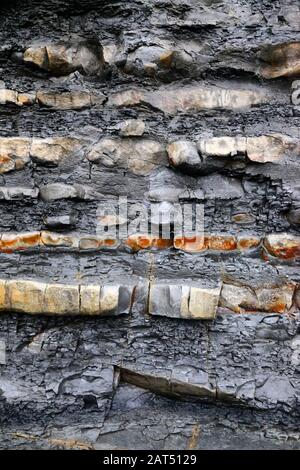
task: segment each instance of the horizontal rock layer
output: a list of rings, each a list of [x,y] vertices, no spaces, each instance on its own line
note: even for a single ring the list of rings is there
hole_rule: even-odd
[[[147,2],[108,2],[50,0],[46,3],[12,1],[1,7],[0,162],[0,275],[1,283],[0,348],[0,440],[2,448],[149,448],[153,449],[234,448],[299,448],[299,231],[300,216],[299,125],[299,6],[297,0],[253,2],[226,0],[219,2],[181,1]],[[176,229],[184,207],[200,208],[203,236],[177,233]],[[127,199],[127,213],[118,210],[119,196]],[[129,235],[119,236],[128,224],[131,228]]]
[[[190,253],[215,252],[234,252],[247,253],[247,251],[258,250],[260,254],[266,256],[270,255],[283,260],[292,260],[299,259],[300,255],[300,238],[287,233],[275,234],[271,234],[261,239],[259,237],[248,234],[241,234],[237,236],[222,234],[209,234],[190,236],[177,236],[173,239],[166,239],[146,234],[132,234],[126,239],[121,239],[102,236],[64,232],[64,233],[45,231],[37,232],[19,233],[11,233],[7,232],[0,235],[0,252],[9,254],[15,251],[21,251],[40,248],[53,247],[51,248],[60,247],[71,248],[77,250],[96,250],[106,248],[114,249],[129,248],[134,252],[147,249],[155,249],[164,250],[172,247]],[[106,226],[106,220],[102,224]]]
[[[177,318],[197,320],[210,320],[215,318],[218,306],[240,314],[247,311],[254,312],[283,313],[289,311],[293,305],[295,291],[296,297],[295,308],[299,307],[298,299],[300,288],[293,283],[286,283],[278,286],[256,287],[241,285],[224,284],[214,288],[205,288],[194,285],[167,284],[157,283],[134,285],[80,285],[51,284],[28,280],[0,280],[0,312],[15,312],[31,314],[59,315],[117,315],[130,313],[135,307],[134,303],[142,294],[143,304],[143,311],[151,315],[165,316],[171,318]],[[137,288],[139,292],[137,298],[134,297]]]

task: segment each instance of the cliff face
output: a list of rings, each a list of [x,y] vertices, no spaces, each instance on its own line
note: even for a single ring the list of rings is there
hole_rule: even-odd
[[[227,0],[51,1],[46,3],[13,1],[1,8],[0,49],[1,69],[0,116],[0,370],[1,448],[147,448],[151,449],[254,448],[299,448],[300,280],[299,268],[300,248],[300,135],[299,131],[300,11],[297,0],[259,1]],[[188,234],[177,231],[182,207],[190,208],[204,224],[204,232]]]

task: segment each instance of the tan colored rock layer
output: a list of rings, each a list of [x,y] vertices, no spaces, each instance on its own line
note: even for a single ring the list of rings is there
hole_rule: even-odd
[[[76,285],[54,284],[25,280],[0,280],[0,311],[8,311],[32,314],[59,315],[96,315],[105,316],[127,314],[131,311],[132,297],[134,286],[106,285]]]
[[[129,248],[134,252],[146,249],[158,249],[160,250],[173,248],[191,253],[201,253],[209,251],[216,252],[239,252],[243,253],[249,250],[261,249],[265,253],[271,256],[284,260],[294,260],[300,258],[300,237],[289,233],[270,234],[262,238],[253,235],[243,234],[236,236],[228,234],[207,234],[196,236],[177,236],[173,239],[166,239],[146,234],[137,233],[130,235],[126,240],[120,240],[116,238],[93,235],[74,233],[59,233],[48,231],[37,231],[33,232],[16,233],[8,232],[0,234],[0,252],[9,254],[18,251],[47,247],[61,247],[79,250],[88,250],[115,249],[125,247]]]
[[[239,110],[246,109],[259,104],[265,103],[270,99],[267,95],[258,89],[256,90],[234,89],[226,89],[217,87],[211,88],[207,88],[199,86],[191,86],[187,87],[158,90],[150,92],[146,92],[142,90],[136,90],[132,89],[116,93],[109,98],[108,104],[112,106],[124,107],[128,107],[145,104],[151,107],[159,110],[165,113],[172,114],[179,112],[200,111],[206,109],[224,109]]]
[[[31,161],[40,164],[57,165],[80,152],[93,164],[98,164],[108,168],[124,168],[137,175],[146,175],[159,166],[166,166],[170,163],[176,167],[186,167],[193,171],[199,171],[210,172],[225,165],[230,162],[230,158],[238,154],[242,154],[250,160],[256,163],[280,163],[284,154],[295,153],[300,147],[299,142],[294,141],[287,136],[278,134],[254,137],[229,136],[202,139],[196,144],[190,141],[183,140],[174,142],[166,146],[162,143],[151,139],[130,137],[124,138],[103,138],[97,143],[84,150],[85,146],[92,143],[85,139],[70,137],[37,138],[17,137],[0,137],[0,174],[22,169]]]
[[[102,93],[95,94],[85,91],[72,91],[66,92],[44,91],[40,91],[28,93],[21,93],[14,90],[4,89],[0,89],[0,104],[13,104],[20,106],[38,104],[50,108],[60,110],[79,110],[91,107],[98,104],[102,104],[106,98]]]

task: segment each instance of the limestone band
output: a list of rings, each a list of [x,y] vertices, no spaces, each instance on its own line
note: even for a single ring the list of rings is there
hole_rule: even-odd
[[[0,280],[0,312],[14,312],[30,314],[59,315],[116,316],[136,312],[135,302],[142,303],[145,314],[175,318],[201,320],[210,320],[214,319],[219,308],[232,313],[260,312],[273,313],[288,313],[292,307],[300,308],[300,293],[299,286],[292,282],[271,286],[257,287],[235,284],[220,283],[217,287],[199,287],[199,283],[185,284],[168,284],[158,281],[151,283],[143,279],[137,284],[118,285],[114,284],[81,284],[73,285],[54,283],[39,282],[31,280],[17,279],[13,280]]]

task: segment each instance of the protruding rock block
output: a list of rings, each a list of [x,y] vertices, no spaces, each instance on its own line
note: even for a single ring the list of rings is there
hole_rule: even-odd
[[[195,144],[189,141],[179,141],[171,143],[167,148],[169,159],[172,166],[180,168],[187,173],[196,174],[205,174],[217,171],[225,167],[229,167],[234,160],[235,156],[243,157],[246,164],[247,159],[255,163],[280,163],[285,154],[294,153],[298,146],[297,142],[287,136],[278,134],[253,137],[244,137],[240,136],[232,137],[214,137],[205,139],[201,139]]]
[[[222,137],[215,137],[204,139],[199,140],[198,145],[198,150],[202,156],[207,156],[228,157],[233,156],[239,153],[246,153],[246,137],[240,136],[233,137],[229,136],[224,136]]]
[[[5,280],[0,280],[0,311],[4,311],[8,310],[9,306],[8,303],[8,299],[6,293],[6,285],[7,281]]]
[[[9,104],[13,104],[19,106],[27,105],[31,105],[35,103],[35,99],[36,99],[35,93],[20,93],[14,90],[3,88],[4,89],[0,89],[0,104],[2,105]]]
[[[89,186],[81,185],[79,184],[69,185],[62,183],[51,183],[45,185],[40,188],[40,195],[43,200],[47,202],[64,199],[92,200],[97,200],[99,194],[91,189]]]
[[[68,41],[61,41],[56,43],[38,44],[32,46],[25,50],[23,60],[28,63],[32,64],[54,75],[67,75],[76,71],[89,75],[98,74],[102,72],[104,64],[103,52],[100,44],[96,41],[85,40],[75,43]]]
[[[94,163],[104,165],[102,166],[110,168],[117,167],[127,169],[133,173],[139,175],[146,175],[156,168],[161,165],[167,165],[167,161],[165,147],[158,142],[152,140],[142,139],[117,139],[105,138],[100,140],[100,142],[93,147],[87,155],[88,160]]]
[[[249,250],[258,248],[261,242],[261,241],[260,237],[249,235],[250,236],[244,235],[239,235],[237,238],[237,249],[241,251]]]
[[[9,137],[5,138],[0,138],[0,174],[6,173],[14,170],[18,170],[23,168],[30,160],[30,149],[31,139],[27,138],[17,137]]]
[[[196,145],[190,141],[182,140],[171,143],[167,148],[168,156],[171,164],[176,167],[182,168],[189,171],[198,171],[201,167],[202,162],[199,154],[198,153]]]
[[[172,166],[180,168],[187,173],[196,174],[204,174],[211,173],[230,166],[236,156],[243,157],[246,164],[246,158],[251,161],[257,163],[280,163],[282,158],[286,154],[295,152],[300,145],[287,136],[279,134],[274,134],[255,137],[244,137],[240,136],[232,137],[213,137],[205,139],[200,139],[197,143],[197,147],[193,142],[187,141],[180,141],[174,142],[167,147],[169,159]]]
[[[291,43],[286,43],[268,46],[263,49],[259,57],[265,62],[261,67],[260,71],[263,77],[269,79],[280,77],[291,76],[295,76],[300,74],[300,42],[289,42]]]
[[[44,304],[45,300],[46,284],[41,282],[18,280],[6,281],[6,287],[7,309],[13,311],[22,313],[35,314],[44,313]]]
[[[241,110],[267,102],[268,98],[266,94],[259,90],[230,89],[218,88],[206,88],[199,86],[191,86],[179,88],[170,88],[149,92],[144,92],[141,90],[128,90],[117,93],[108,99],[111,106],[127,107],[144,104],[168,114],[175,114],[178,112],[183,112],[198,111],[206,109],[224,109]]]
[[[128,246],[134,251],[138,251],[144,249],[156,248],[157,249],[167,249],[173,246],[172,240],[168,239],[164,239],[146,234],[134,234],[129,236],[125,243]]]
[[[191,318],[196,319],[212,319],[215,317],[217,308],[219,302],[220,288],[208,289],[203,288],[191,287],[190,292],[189,307],[189,311]]]
[[[41,242],[40,232],[28,232],[26,233],[18,233],[20,234],[12,233],[3,233],[0,242],[0,252],[8,253],[13,253],[14,251],[23,250],[33,249],[39,247]]]
[[[85,108],[89,108],[97,104],[102,104],[105,100],[105,96],[101,93],[96,95],[89,92],[83,91],[78,91],[64,92],[60,93],[53,91],[39,91],[36,95],[38,103],[43,106],[50,108],[62,110],[80,110]]]
[[[93,94],[87,91],[70,91],[62,92],[51,90],[41,90],[36,92],[26,93],[21,93],[14,90],[0,89],[0,104],[14,104],[18,106],[28,106],[37,103],[41,106],[59,110],[79,110],[91,107],[95,105],[102,105],[106,99],[105,95],[102,93]]]
[[[235,236],[227,235],[217,235],[212,234],[207,236],[208,243],[208,247],[210,250],[221,251],[231,251],[237,249],[237,241]]]
[[[196,253],[206,251],[208,248],[208,238],[203,235],[197,235],[193,236],[175,236],[174,238],[173,245],[174,243],[174,248],[185,251],[191,253],[195,252]]]
[[[100,315],[100,285],[80,285],[80,314],[85,315]]]
[[[49,247],[59,247],[78,248],[79,244],[79,242],[78,237],[59,233],[45,231],[41,231],[41,242],[44,246]]]
[[[291,283],[285,283],[280,286],[268,287],[254,287],[239,285],[223,284],[220,299],[220,306],[231,310],[238,313],[245,311],[253,312],[258,311],[272,313],[283,313],[288,311],[291,307],[293,303],[293,297],[295,289],[295,284]]]
[[[285,233],[277,233],[267,235],[264,239],[264,246],[271,255],[282,259],[289,260],[296,259],[300,257],[300,237]]]
[[[220,288],[202,288],[179,285],[155,284],[150,284],[149,305],[149,313],[153,315],[164,316],[172,318],[199,319],[212,319],[215,317],[219,299]]]
[[[216,399],[216,391],[207,380],[206,374],[200,373],[193,367],[179,366],[175,368],[175,366],[171,372],[165,370],[161,371],[141,371],[129,369],[122,366],[120,370],[121,381],[135,385],[144,389],[153,391],[153,392],[174,397],[192,397],[211,400],[212,399]]]
[[[289,149],[292,145],[292,140],[286,136],[278,135],[269,135],[254,137],[248,137],[247,139],[246,152],[247,156],[251,161],[259,163],[278,163],[284,155]]]
[[[218,251],[231,251],[237,249],[237,242],[236,237],[231,235],[213,234],[205,234],[201,235],[197,235],[189,237],[175,236],[174,241],[174,248],[189,252],[202,252],[207,250]]]
[[[124,70],[127,73],[137,75],[155,76],[164,77],[169,77],[171,71],[180,71],[191,65],[192,60],[191,56],[184,51],[178,51],[171,48],[171,45],[165,44],[161,46],[157,45],[145,46],[138,47],[135,51],[128,54]]]
[[[56,166],[66,158],[71,156],[81,149],[82,143],[78,139],[65,137],[56,137],[58,138],[38,139],[33,139],[30,150],[30,156],[33,161],[39,164],[52,165]]]
[[[56,314],[59,315],[78,315],[80,303],[79,298],[79,286],[68,285],[60,284],[47,284],[45,292],[45,296],[44,313],[52,315]]]
[[[110,237],[88,236],[81,235],[79,242],[79,249],[82,250],[89,250],[110,249],[115,249],[120,245],[120,241],[115,238]]]

